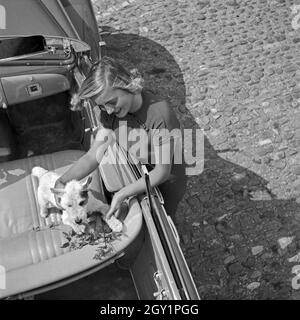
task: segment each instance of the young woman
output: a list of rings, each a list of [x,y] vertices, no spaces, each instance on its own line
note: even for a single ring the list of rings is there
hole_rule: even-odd
[[[61,187],[67,182],[73,179],[81,180],[96,169],[111,140],[106,137],[112,137],[112,129],[118,142],[127,138],[127,144],[129,150],[132,146],[132,141],[129,141],[128,136],[132,130],[144,130],[146,138],[140,142],[140,151],[135,155],[141,162],[146,164],[149,170],[149,177],[151,186],[158,186],[164,198],[166,212],[174,218],[177,206],[185,191],[186,179],[183,163],[174,163],[174,144],[178,140],[174,134],[169,134],[173,130],[178,132],[180,125],[173,110],[166,101],[161,100],[149,91],[142,87],[143,80],[136,71],[128,71],[116,61],[105,56],[98,63],[94,65],[78,92],[73,98],[71,102],[73,110],[78,110],[81,106],[83,100],[90,99],[101,109],[100,118],[103,128],[99,129],[90,150],[75,163],[56,183],[56,187]],[[126,198],[143,192],[147,189],[142,178],[126,186],[114,194],[107,217],[108,219],[115,213]],[[122,132],[128,132],[126,138]]]

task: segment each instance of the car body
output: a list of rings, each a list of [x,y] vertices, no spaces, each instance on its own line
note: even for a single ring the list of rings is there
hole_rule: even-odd
[[[101,259],[95,259],[97,246],[88,244],[75,250],[65,246],[67,227],[62,224],[59,213],[45,219],[39,216],[36,194],[37,182],[31,175],[31,169],[38,165],[61,174],[87,151],[101,125],[97,109],[91,101],[87,102],[83,111],[71,112],[68,107],[71,95],[81,84],[91,67],[101,56],[101,41],[91,1],[85,0],[0,0],[0,188],[0,298],[47,297],[47,293],[56,290],[55,298],[62,299],[68,296],[60,296],[60,288],[71,294],[71,285],[92,275],[96,277],[117,265],[128,271],[130,286],[134,289],[137,299],[151,299],[182,300],[199,299],[196,287],[180,247],[178,234],[172,220],[164,209],[162,196],[156,187],[149,193],[134,197],[128,202],[128,210],[122,219],[125,232],[112,242],[113,249]],[[131,161],[127,153],[116,144],[106,154],[93,176],[89,205],[92,209],[99,201],[109,202],[111,195],[125,185],[147,174],[144,167]],[[113,277],[119,276],[118,269],[105,280],[113,286]],[[116,163],[116,157],[125,161]],[[96,215],[95,222],[100,221],[100,217]]]

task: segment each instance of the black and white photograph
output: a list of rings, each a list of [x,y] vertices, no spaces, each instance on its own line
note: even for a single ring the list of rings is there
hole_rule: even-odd
[[[155,315],[200,316],[202,300],[300,300],[300,0],[0,0],[0,300],[23,300],[25,304],[59,300],[94,300],[98,317]]]

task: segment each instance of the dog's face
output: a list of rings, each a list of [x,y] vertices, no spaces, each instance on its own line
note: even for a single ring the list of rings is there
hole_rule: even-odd
[[[80,181],[73,180],[67,183],[64,189],[56,189],[52,188],[51,191],[60,198],[60,206],[64,209],[65,213],[70,221],[71,222],[77,224],[88,224],[87,217],[88,191],[88,187],[91,182],[92,178],[90,176],[84,183],[78,182]]]

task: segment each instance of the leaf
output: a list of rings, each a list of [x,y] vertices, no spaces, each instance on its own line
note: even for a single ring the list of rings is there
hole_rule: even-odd
[[[64,237],[69,241],[71,241],[71,237],[70,234],[69,234],[65,232],[63,232]]]
[[[70,246],[70,243],[69,242],[65,242],[61,247],[62,248],[66,248]]]

